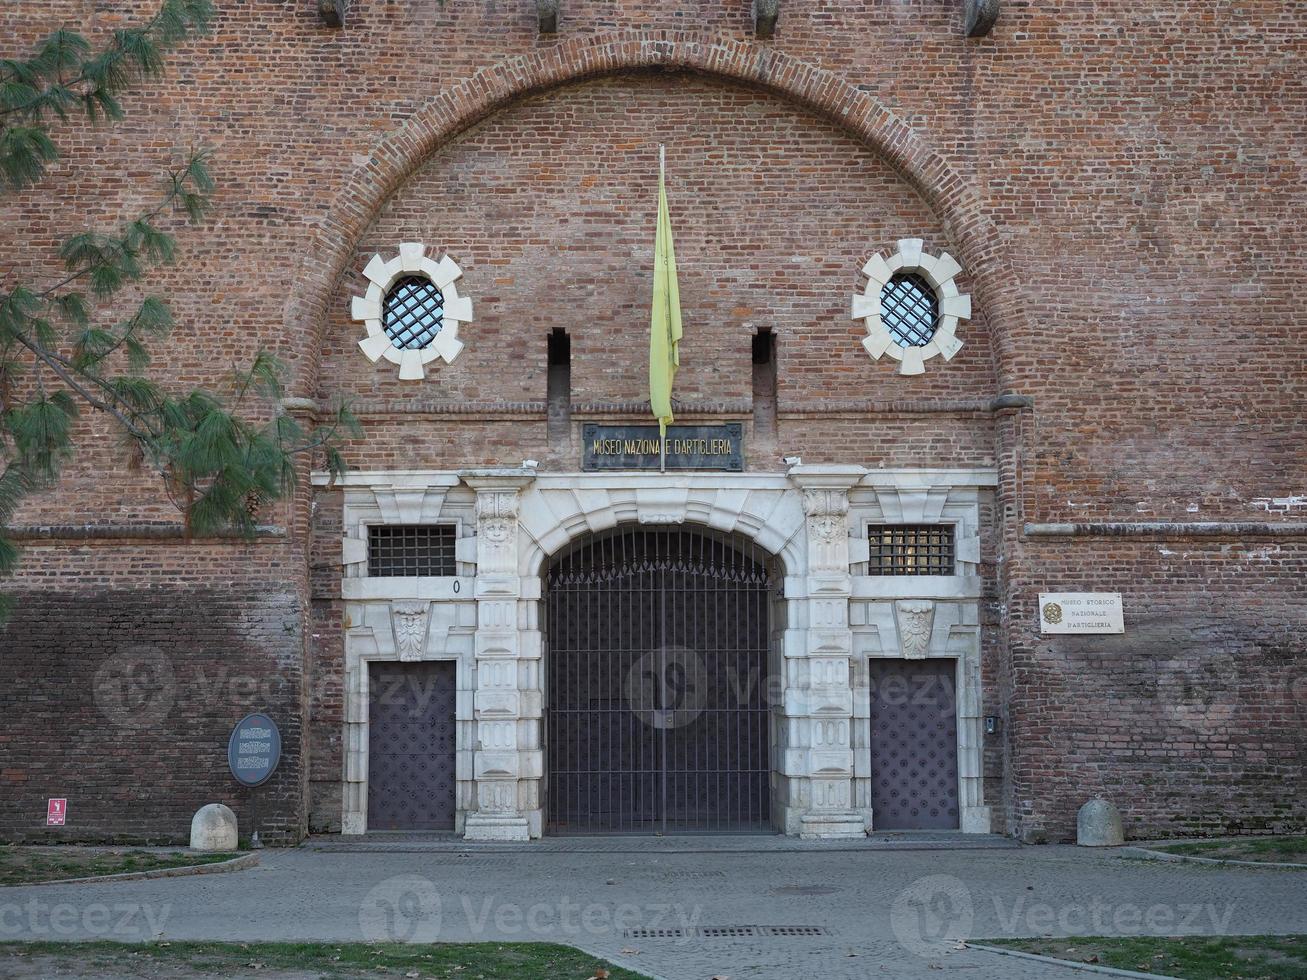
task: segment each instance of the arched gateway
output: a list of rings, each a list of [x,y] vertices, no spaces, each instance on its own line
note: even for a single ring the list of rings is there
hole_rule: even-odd
[[[771,608],[778,581],[771,557],[747,539],[691,527],[662,528],[627,525],[583,540],[550,561],[544,580],[545,794],[546,831],[551,833],[757,831],[770,828],[769,654],[771,647]]]
[[[387,708],[375,683],[394,664],[411,664],[422,680],[401,689],[404,708],[418,702],[430,726],[441,724],[439,693],[454,685],[454,787],[441,790],[455,830],[474,840],[510,840],[569,833],[772,831],[808,837],[857,837],[873,826],[946,826],[987,833],[981,757],[979,518],[994,478],[990,472],[798,465],[784,473],[678,474],[676,486],[659,474],[536,473],[525,470],[351,472],[343,477],[346,762],[341,824],[347,834],[371,830],[370,802],[405,793],[368,762]],[[886,527],[947,526],[952,543],[953,575],[871,575],[868,566],[872,532]],[[440,566],[410,579],[375,568],[379,545],[416,527],[445,530],[429,558]],[[935,738],[929,774],[916,762],[922,734]],[[924,777],[934,798],[910,803]]]

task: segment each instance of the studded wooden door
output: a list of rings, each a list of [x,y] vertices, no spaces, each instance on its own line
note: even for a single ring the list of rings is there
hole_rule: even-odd
[[[956,710],[955,659],[929,659],[917,661],[871,659],[870,663],[871,787],[874,829],[956,829],[959,825]]]
[[[429,663],[375,663],[370,666],[368,794],[368,830],[454,830],[455,805],[455,665],[451,662]]]

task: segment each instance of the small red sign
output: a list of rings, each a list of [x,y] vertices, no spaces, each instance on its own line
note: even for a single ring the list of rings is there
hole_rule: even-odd
[[[47,826],[65,826],[67,802],[66,798],[52,798],[48,800],[47,813]]]

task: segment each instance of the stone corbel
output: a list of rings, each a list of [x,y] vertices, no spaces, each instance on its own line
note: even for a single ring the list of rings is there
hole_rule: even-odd
[[[321,21],[329,27],[338,28],[343,26],[348,6],[350,0],[318,0],[318,11]]]
[[[429,603],[425,601],[395,601],[391,607],[395,648],[398,659],[403,662],[421,661],[424,657],[428,622]]]
[[[935,605],[931,600],[898,600],[895,604],[895,615],[901,655],[906,659],[924,659],[928,654],[934,625]]]
[[[539,34],[552,34],[557,32],[559,15],[559,0],[536,0]]]
[[[987,36],[991,31],[999,15],[1000,0],[964,0],[965,30],[966,37],[978,37]]]
[[[770,39],[774,37],[780,6],[780,0],[753,0],[753,15],[756,37],[763,39]]]

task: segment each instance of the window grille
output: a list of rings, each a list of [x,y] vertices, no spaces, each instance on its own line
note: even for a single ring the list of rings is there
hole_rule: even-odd
[[[395,282],[385,297],[383,313],[383,329],[396,349],[423,349],[429,345],[442,328],[444,312],[444,296],[432,281],[423,276],[407,276]]]
[[[955,575],[955,554],[954,527],[950,525],[870,525],[868,529],[869,555],[868,575]]]
[[[883,287],[881,295],[881,319],[885,327],[899,345],[905,347],[922,347],[930,342],[938,326],[938,301],[935,289],[924,277],[913,273],[898,273]]]
[[[456,527],[451,524],[434,525],[377,525],[368,527],[368,576],[456,576],[455,549]]]

